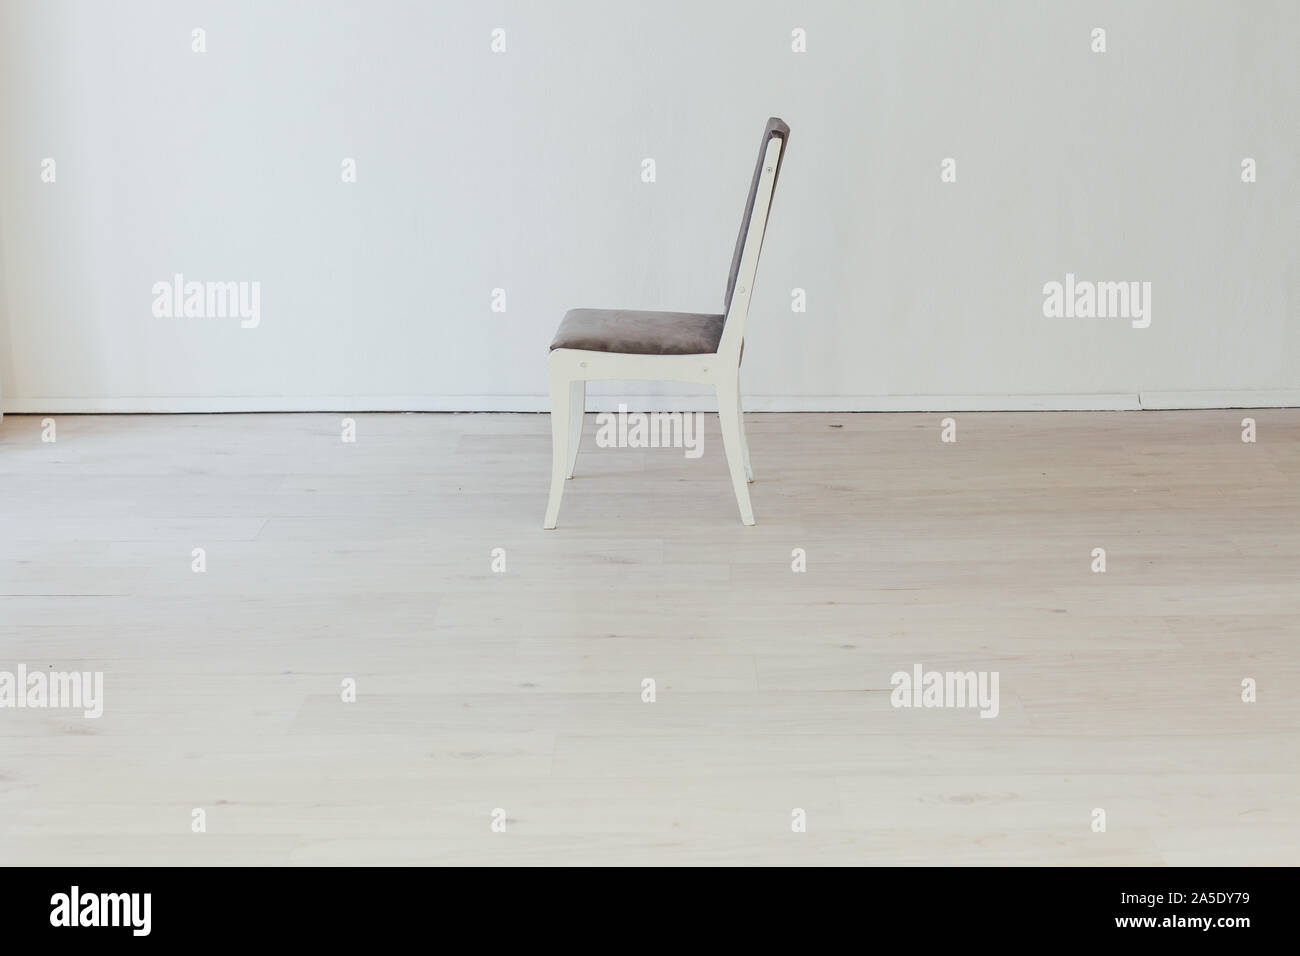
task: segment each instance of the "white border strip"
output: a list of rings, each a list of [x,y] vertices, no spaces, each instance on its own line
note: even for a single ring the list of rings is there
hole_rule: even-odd
[[[508,396],[259,396],[251,397],[173,396],[98,398],[15,398],[3,402],[3,411],[16,414],[302,412],[387,412],[398,411],[445,412],[549,412],[549,397],[538,395]],[[1143,407],[1137,393],[1104,393],[1096,394],[877,396],[744,396],[745,411],[764,412],[860,412],[1098,410],[1136,410]],[[616,411],[622,402],[632,411],[716,411],[716,399],[707,395],[592,395],[588,397],[588,411]],[[1216,407],[1198,403],[1186,407]]]
[[[1275,390],[1227,391],[1192,391],[1144,392],[1140,393],[1142,407],[1148,409],[1198,409],[1233,408],[1300,407],[1300,389],[1280,389]]]
[[[1065,411],[1300,407],[1300,389],[1275,390],[1015,395],[812,396],[745,396],[745,410],[752,412],[860,412]],[[16,398],[5,401],[0,409],[12,414],[88,414],[294,412],[549,412],[549,399],[544,396],[423,396],[264,396],[246,397],[176,396],[97,398]],[[592,395],[588,397],[588,411],[616,411],[622,402],[632,411],[716,411],[716,401],[708,395]]]

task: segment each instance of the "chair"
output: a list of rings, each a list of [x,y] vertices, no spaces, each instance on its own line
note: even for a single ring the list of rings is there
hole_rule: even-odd
[[[744,329],[772,198],[790,130],[782,119],[770,118],[764,131],[725,290],[724,314],[578,309],[567,312],[550,347],[549,368],[553,453],[552,476],[544,529],[555,529],[566,478],[572,478],[581,438],[587,382],[595,380],[660,380],[708,384],[716,386],[721,430],[732,483],[744,526],[755,524],[747,485],[753,478],[743,420],[739,379]]]

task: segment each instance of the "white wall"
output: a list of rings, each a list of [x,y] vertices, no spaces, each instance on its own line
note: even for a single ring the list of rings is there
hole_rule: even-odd
[[[1292,0],[1124,2],[700,2],[112,2],[3,1],[0,10],[0,375],[8,411],[336,408],[545,408],[545,348],[566,308],[581,306],[717,311],[759,134],[768,114],[782,115],[793,129],[750,318],[743,377],[753,408],[1101,407],[1300,403],[1300,268],[1297,264],[1300,6]],[[1082,278],[1152,282],[1152,324],[1043,317],[1042,285],[1070,271]],[[151,285],[179,271],[189,279],[261,282],[261,325],[243,330],[237,320],[154,318]],[[940,183],[940,160],[957,158],[958,182]],[[357,158],[359,182],[341,183],[341,159]],[[1241,183],[1240,161],[1255,157],[1259,182]],[[507,313],[488,310],[493,287],[507,289]],[[507,53],[489,52],[492,28],[506,28]],[[1107,53],[1090,52],[1090,30],[1107,29]],[[790,312],[794,286],[807,289],[808,313]],[[790,52],[792,28],[807,29],[808,52]],[[191,28],[207,30],[207,53],[191,53]],[[639,181],[642,158],[657,160],[657,183]],[[40,181],[44,157],[56,159],[57,182]]]

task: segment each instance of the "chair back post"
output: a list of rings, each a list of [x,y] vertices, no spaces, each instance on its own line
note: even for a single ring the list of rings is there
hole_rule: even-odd
[[[718,349],[718,355],[726,360],[729,368],[733,359],[738,369],[746,321],[773,194],[777,172],[785,139],[780,136],[773,136],[768,140],[752,216],[749,223],[736,284],[726,315],[723,333]]]

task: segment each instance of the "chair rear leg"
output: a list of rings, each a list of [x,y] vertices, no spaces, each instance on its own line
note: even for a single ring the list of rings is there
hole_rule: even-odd
[[[739,392],[737,384],[729,380],[718,383],[717,388],[720,426],[729,469],[743,525],[755,525],[749,494],[744,461],[744,440],[741,430]]]
[[[754,475],[751,463],[750,454],[744,420],[743,403],[743,398],[740,392],[740,386],[739,379],[737,379],[737,403],[741,442],[743,450],[743,454],[745,471],[748,482],[754,482]]]

